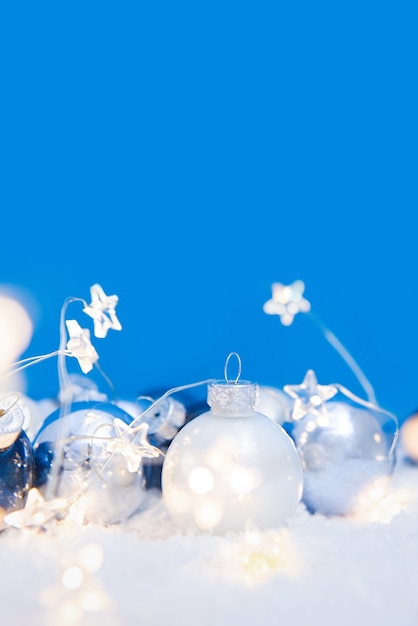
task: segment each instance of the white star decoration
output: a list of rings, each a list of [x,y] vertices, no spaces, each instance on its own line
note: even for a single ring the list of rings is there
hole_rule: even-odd
[[[113,423],[118,436],[109,444],[112,450],[115,445],[117,450],[122,452],[127,462],[129,472],[138,472],[143,457],[150,458],[155,458],[161,455],[160,450],[149,443],[147,439],[148,429],[148,424],[143,423],[134,428],[130,428],[127,424],[118,418],[115,418]]]
[[[111,455],[118,453],[125,458],[128,470],[131,473],[138,472],[141,464],[142,458],[156,458],[161,455],[161,450],[151,445],[147,440],[148,424],[142,423],[135,428],[131,428],[124,422],[116,417],[113,422],[113,426],[116,436],[109,436],[109,440],[105,445],[105,451]],[[106,430],[109,431],[108,425],[105,425]]]
[[[272,298],[264,304],[263,309],[265,313],[273,315],[278,314],[283,325],[287,326],[291,325],[296,314],[300,312],[308,312],[311,307],[310,302],[303,297],[303,293],[305,288],[304,282],[300,280],[296,280],[291,284],[287,286],[280,283],[273,283],[272,288]]]
[[[309,414],[320,415],[324,409],[323,403],[336,395],[338,391],[337,387],[330,385],[318,385],[314,370],[308,370],[303,381],[300,385],[285,385],[283,389],[290,397],[294,398],[294,405],[292,411],[292,416],[293,420],[298,420]]]
[[[94,335],[98,338],[105,338],[109,329],[117,330],[121,330],[122,327],[116,315],[115,310],[118,303],[118,295],[107,296],[100,285],[96,283],[90,289],[92,303],[82,310],[94,320]]]
[[[28,493],[26,503],[24,508],[10,513],[4,517],[3,522],[8,525],[19,529],[33,527],[41,527],[49,521],[66,513],[68,508],[68,501],[64,498],[57,498],[47,501],[37,488],[32,488]]]
[[[77,358],[81,369],[85,374],[92,370],[94,364],[99,358],[97,353],[90,341],[90,330],[81,328],[76,320],[67,320],[66,323],[67,328],[70,338],[67,343],[67,350],[69,351],[69,355]]]

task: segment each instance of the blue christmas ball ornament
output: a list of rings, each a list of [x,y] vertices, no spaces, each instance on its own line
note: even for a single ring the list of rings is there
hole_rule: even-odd
[[[54,450],[52,442],[45,441],[39,444],[34,452],[35,470],[34,487],[38,488],[45,484],[48,478],[49,472],[50,472],[54,456]]]
[[[22,428],[24,420],[24,413],[18,402],[19,396],[12,394],[0,400],[0,508],[7,512],[23,508],[26,502],[28,492],[33,485],[35,464],[32,446],[27,435]]]
[[[68,446],[71,450],[72,455],[77,455],[81,458],[87,457],[89,452],[89,437],[93,436],[97,427],[103,424],[112,424],[114,419],[118,418],[127,425],[131,423],[133,418],[129,413],[111,402],[93,400],[73,402],[67,409],[65,415],[60,414],[62,409],[58,408],[46,417],[33,440],[34,451],[38,457],[49,448],[53,452],[55,441],[64,439],[68,441]]]
[[[138,399],[134,405],[127,403],[121,403],[122,408],[126,407],[131,410],[134,416],[140,416],[141,421],[149,426],[147,434],[149,443],[161,450],[162,454],[158,457],[144,458],[143,465],[143,470],[147,489],[156,489],[161,490],[161,482],[162,468],[164,456],[171,442],[181,428],[185,425],[187,418],[187,413],[185,405],[181,402],[171,397],[167,397],[160,401],[155,400],[150,397],[142,397]]]

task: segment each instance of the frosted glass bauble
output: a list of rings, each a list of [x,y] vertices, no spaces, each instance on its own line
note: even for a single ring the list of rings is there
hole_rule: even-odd
[[[249,522],[261,530],[286,525],[294,515],[302,494],[302,469],[300,459],[293,442],[283,428],[264,415],[255,411],[258,389],[257,385],[247,382],[233,383],[215,382],[208,386],[208,402],[210,410],[196,417],[183,427],[169,446],[162,469],[162,490],[165,503],[175,523],[183,530],[194,529],[223,533],[230,531],[243,531]]]
[[[389,479],[394,469],[395,455],[390,453],[393,437],[391,433],[386,432],[377,410],[373,411],[343,402],[329,401],[326,405],[326,411],[321,414],[308,414],[295,423],[291,434],[302,461],[304,477],[303,501],[311,512],[321,513],[325,515],[344,515],[354,513],[359,505],[365,500],[371,501]]]
[[[280,425],[289,421],[292,407],[292,400],[281,390],[274,387],[266,386],[259,386],[259,393],[257,407],[257,411],[265,415]]]
[[[129,471],[126,459],[122,454],[116,453],[111,455],[107,448],[108,444],[116,434],[113,427],[115,417],[128,425],[132,420],[132,416],[117,406],[108,402],[89,401],[72,403],[70,412],[61,418],[59,409],[46,419],[35,441],[37,447],[35,453],[48,443],[53,456],[57,441],[66,440],[62,465],[58,478],[56,496],[69,498],[77,496],[77,508],[83,521],[101,524],[116,524],[124,521],[137,511],[145,496],[145,480],[141,466],[136,472]],[[44,492],[46,485],[38,485]],[[105,438],[102,446],[100,436]],[[45,473],[46,480],[49,473]]]

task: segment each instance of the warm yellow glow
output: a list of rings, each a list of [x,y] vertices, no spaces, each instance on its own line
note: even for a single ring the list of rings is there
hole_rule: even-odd
[[[187,513],[188,509],[189,510],[191,499],[190,493],[184,490],[177,488],[173,487],[171,492],[166,495],[171,507],[178,513],[181,514]]]
[[[107,608],[108,602],[106,595],[99,589],[90,589],[83,592],[80,597],[80,604],[83,610],[89,612],[94,612],[101,611]]]
[[[223,435],[218,437],[207,451],[205,455],[205,462],[209,467],[218,468],[223,472],[228,471],[228,467],[231,462],[231,450],[235,444],[233,438],[227,435]]]
[[[203,495],[209,493],[213,489],[214,483],[214,477],[212,472],[208,468],[204,467],[197,467],[191,471],[188,479],[188,483],[190,488],[193,493]]]
[[[259,470],[255,469],[249,469],[238,467],[232,468],[228,476],[228,482],[233,492],[234,492],[238,495],[245,495],[249,493],[261,484],[262,480],[262,476]]]
[[[64,570],[62,577],[62,581],[64,586],[68,589],[73,590],[79,588],[83,582],[84,578],[83,571],[79,567],[75,566],[70,566]]]
[[[299,564],[297,556],[292,547],[289,534],[285,528],[278,531],[259,531],[251,525],[246,529],[244,542],[240,545],[239,555],[242,572],[246,583],[252,586],[265,582],[270,576],[274,575],[277,571],[281,571],[289,576],[294,576],[297,572],[299,568]]]
[[[77,498],[74,502],[69,508],[67,516],[67,519],[70,520],[79,526],[83,526],[86,517],[86,513],[88,506],[88,499],[84,498]],[[83,486],[87,487],[87,483],[81,483],[80,493]]]
[[[221,503],[217,499],[209,497],[203,497],[197,504],[193,512],[195,521],[198,527],[203,530],[212,530],[220,521],[223,514],[223,508]]]
[[[245,569],[247,576],[249,576],[252,582],[256,582],[257,580],[265,578],[276,570],[283,566],[283,562],[278,551],[273,550],[270,552],[254,551],[242,556],[242,564]]]
[[[90,543],[82,547],[77,554],[79,564],[84,570],[88,572],[93,573],[98,571],[102,565],[104,557],[103,547],[98,543]]]
[[[33,516],[34,525],[39,526],[40,526],[45,523],[46,518],[44,513],[40,511],[40,512],[35,513]]]
[[[245,539],[248,544],[252,546],[256,546],[260,544],[262,536],[260,532],[253,524],[249,523],[246,525],[245,534]]]
[[[64,626],[79,626],[82,622],[82,610],[76,603],[69,601],[61,605],[58,609],[55,623]],[[52,625],[52,619],[51,622]]]
[[[418,461],[418,414],[414,414],[407,419],[403,424],[401,428],[400,434],[403,445],[408,456],[414,461]]]
[[[33,332],[33,323],[27,311],[19,301],[6,294],[0,292],[0,343],[1,347],[0,356],[0,369],[16,361],[29,345]]]
[[[367,488],[362,491],[357,500],[357,506],[354,515],[355,518],[374,523],[389,524],[395,516],[399,515],[405,508],[411,500],[411,496],[405,489],[394,491],[388,491],[388,478],[377,479]]]

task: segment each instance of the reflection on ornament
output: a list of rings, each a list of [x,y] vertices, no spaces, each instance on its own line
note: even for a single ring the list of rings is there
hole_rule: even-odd
[[[152,410],[144,413],[143,420],[148,426],[148,435],[160,445],[164,445],[172,440],[179,430],[185,424],[186,416],[186,408],[181,402],[169,397],[160,402],[157,402],[151,398],[150,399],[153,403]]]
[[[388,481],[393,471],[395,462],[395,445],[398,432],[396,417],[382,409],[358,398],[339,384],[324,386],[318,385],[311,369],[301,386],[286,385],[284,389],[294,398],[295,404],[303,398],[303,403],[298,405],[295,411],[297,418],[290,433],[301,458],[304,474],[303,501],[309,510],[327,515],[342,515],[354,513],[362,494],[378,480],[380,485]],[[338,391],[342,400],[328,401],[335,396]]]
[[[93,319],[94,323],[94,333],[97,338],[105,338],[109,329],[117,330],[121,330],[122,327],[116,315],[115,310],[118,303],[118,295],[107,296],[100,285],[96,283],[90,289],[92,301],[90,305],[84,307],[83,311]]]
[[[418,412],[415,412],[405,420],[401,427],[400,434],[400,438],[405,452],[409,460],[415,463],[418,463]]]
[[[163,464],[162,479],[163,496],[168,509],[176,524],[183,529],[197,529],[219,533],[244,530],[246,524],[251,523],[263,530],[284,525],[292,519],[301,496],[302,486],[302,470],[300,460],[292,441],[285,431],[266,416],[255,411],[258,389],[257,385],[244,381],[229,382],[226,375],[224,381],[211,382],[208,386],[208,403],[210,410],[196,417],[180,430],[170,445]]]
[[[305,286],[304,282],[300,280],[296,280],[290,285],[284,285],[281,283],[273,283],[272,288],[272,298],[265,302],[263,309],[265,313],[273,315],[278,315],[283,325],[287,326],[291,325],[296,314],[300,312],[306,312],[310,310],[310,302],[303,297]]]
[[[33,484],[34,474],[34,460],[32,447],[28,437],[23,429],[24,415],[19,402],[19,393],[12,393],[0,398],[0,508],[5,512],[21,509],[25,505],[28,493]]]

